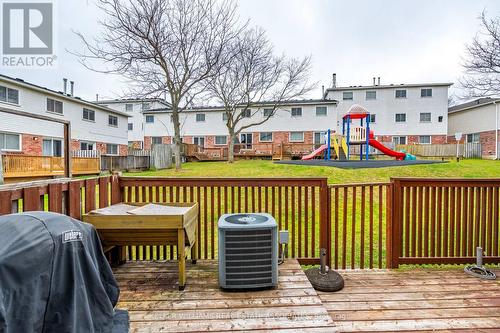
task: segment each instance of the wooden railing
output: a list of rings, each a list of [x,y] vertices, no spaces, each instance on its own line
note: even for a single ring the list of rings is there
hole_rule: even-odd
[[[217,221],[222,214],[236,212],[268,212],[276,218],[280,230],[288,230],[290,234],[289,256],[300,259],[301,264],[318,264],[320,247],[328,249],[328,264],[335,268],[395,268],[402,264],[461,264],[475,261],[475,246],[482,246],[486,254],[484,261],[488,263],[500,263],[499,230],[500,179],[463,179],[457,180],[435,179],[394,179],[389,183],[327,185],[326,178],[295,178],[279,179],[235,178],[202,179],[184,178],[143,178],[109,176],[82,180],[53,180],[33,183],[0,186],[0,214],[36,210],[47,210],[67,214],[79,220],[84,212],[119,202],[198,202],[200,209],[198,245],[201,258],[212,259],[217,257]],[[172,259],[176,257],[176,248],[168,246],[138,246],[126,248],[129,260]]]
[[[64,175],[64,158],[62,157],[39,156],[21,155],[11,155],[2,155],[4,178],[36,177]]]
[[[396,267],[400,264],[453,264],[470,262],[474,260],[476,247],[480,245],[485,253],[484,262],[500,262],[499,250],[499,201],[500,179],[393,179],[394,188],[392,208],[393,222],[390,232],[392,245],[392,255],[390,267]]]
[[[100,172],[100,158],[88,157],[72,157],[72,161],[71,168],[73,175],[78,175],[99,174]]]

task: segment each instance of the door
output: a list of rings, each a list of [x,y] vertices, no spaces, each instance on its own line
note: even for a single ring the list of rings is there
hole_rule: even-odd
[[[252,133],[243,133],[241,134],[240,135],[240,142],[242,146],[242,148],[247,149],[252,149],[253,138]]]
[[[205,145],[205,138],[203,137],[194,137],[193,139],[193,143],[196,145],[201,146],[199,147],[204,147]]]

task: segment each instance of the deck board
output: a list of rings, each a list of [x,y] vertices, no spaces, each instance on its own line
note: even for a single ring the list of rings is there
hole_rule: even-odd
[[[201,260],[195,265],[188,264],[187,285],[184,291],[177,291],[177,264],[173,262],[129,262],[113,270],[121,288],[119,308],[129,309],[132,332],[189,332],[208,331],[215,332],[244,331],[265,332],[270,331],[293,332],[374,331],[432,331],[445,332],[450,331],[489,332],[500,331],[500,282],[481,280],[465,275],[461,269],[445,270],[424,269],[408,270],[348,270],[340,271],[345,280],[345,289],[336,293],[315,292],[296,260],[289,260],[280,267],[278,289],[246,292],[224,292],[217,287],[217,261]],[[500,276],[500,269],[495,272]]]

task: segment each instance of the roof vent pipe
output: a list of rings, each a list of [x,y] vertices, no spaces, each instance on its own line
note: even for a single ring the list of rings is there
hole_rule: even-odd
[[[100,94],[96,93],[96,102],[100,101],[99,100],[99,95]]]
[[[333,73],[332,76],[332,87],[335,88],[336,88],[336,73]]]
[[[73,98],[74,94],[74,81],[70,81],[70,96],[72,96]]]
[[[66,94],[67,94],[67,83],[68,79],[67,78],[63,78],[63,93]]]
[[[378,77],[378,84],[376,84],[380,86],[380,77]]]
[[[324,85],[322,85],[322,93],[321,98],[323,99],[324,98],[325,90]]]
[[[376,77],[373,77],[373,84],[375,87],[376,83]]]

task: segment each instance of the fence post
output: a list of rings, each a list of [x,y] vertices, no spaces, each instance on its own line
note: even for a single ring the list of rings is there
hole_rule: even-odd
[[[319,200],[320,212],[320,248],[325,248],[327,251],[327,255],[326,257],[328,265],[331,266],[331,237],[330,214],[330,198],[328,188],[327,178],[321,179]]]
[[[119,176],[117,175],[112,175],[111,178],[111,205],[116,204],[121,202],[122,200],[122,194],[120,184]]]
[[[393,223],[393,208],[394,210],[393,204],[394,194],[393,196],[394,184],[391,178],[391,183],[387,186],[386,191],[386,268],[393,268],[393,259],[392,255],[393,245],[393,231],[392,227]],[[378,236],[381,237],[382,235]]]
[[[401,241],[401,227],[402,223],[401,218],[401,209],[402,205],[401,198],[401,184],[399,179],[395,179],[391,178],[391,189],[392,187],[390,206],[391,206],[390,217],[390,223],[386,226],[388,229],[387,231],[389,235],[390,243],[390,251],[391,257],[388,261],[388,263],[390,259],[390,268],[399,268],[399,260]]]

